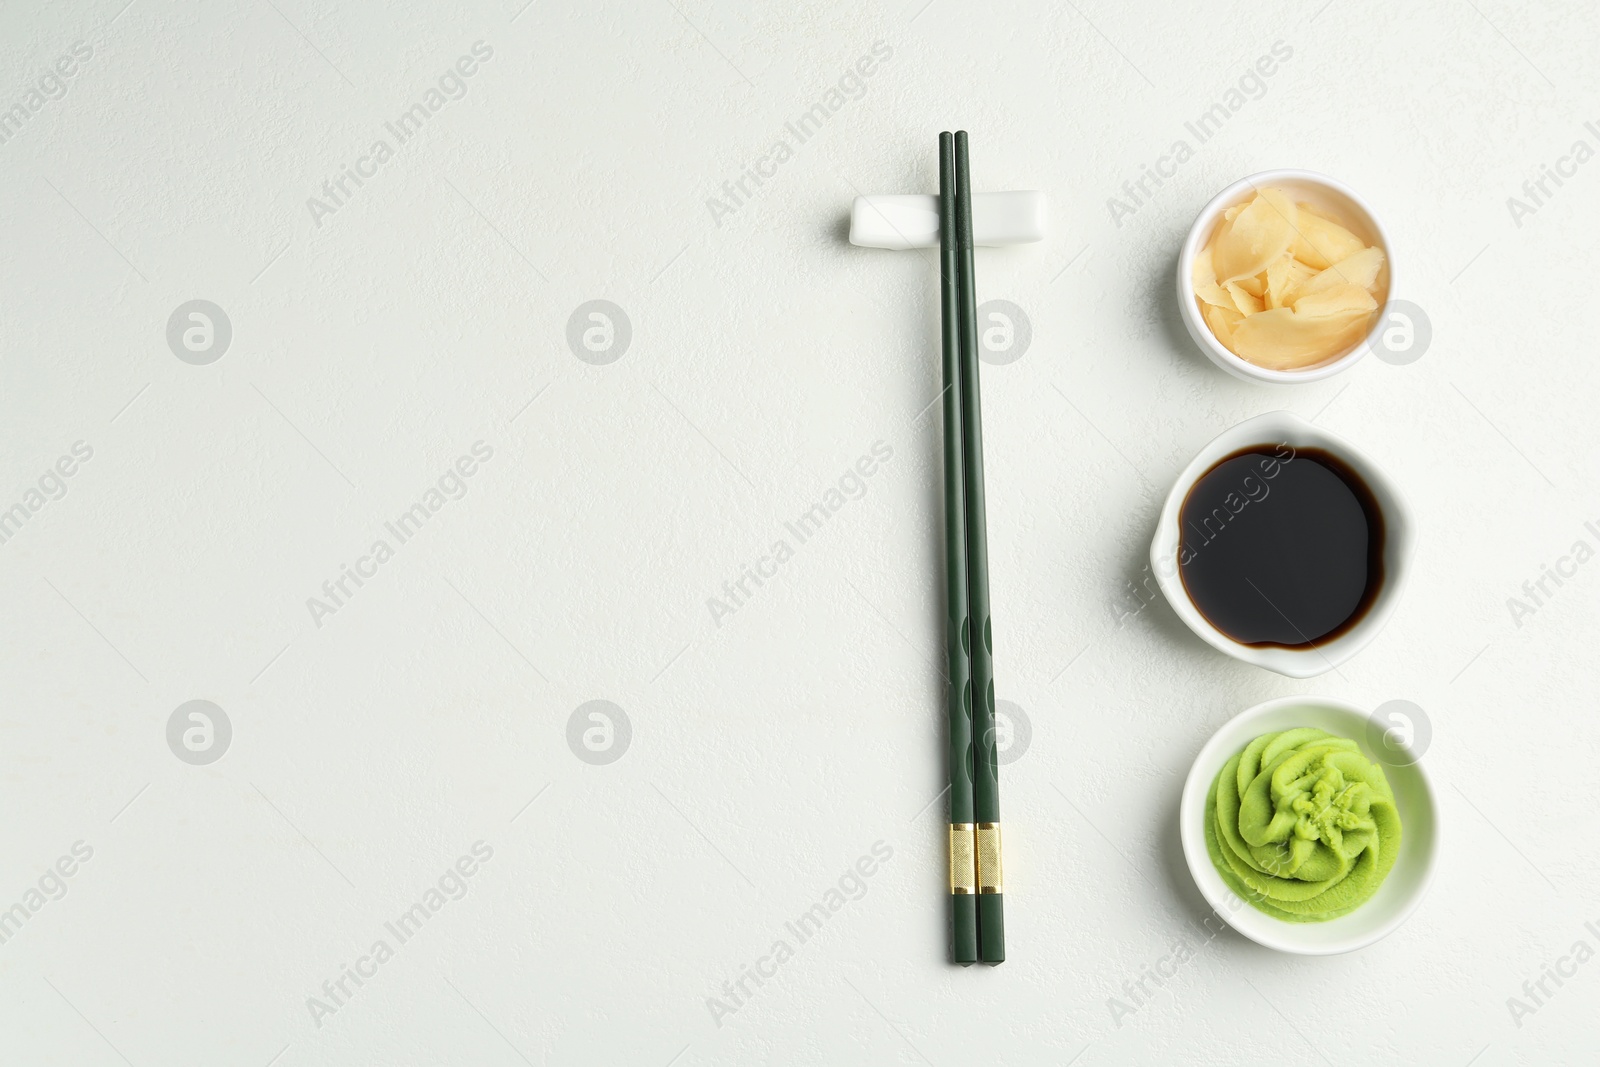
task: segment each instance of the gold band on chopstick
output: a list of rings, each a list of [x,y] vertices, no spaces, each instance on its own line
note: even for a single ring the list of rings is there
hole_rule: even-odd
[[[976,840],[977,890],[979,894],[1003,894],[1003,876],[1001,856],[1001,828],[998,822],[976,824],[974,836]]]
[[[950,893],[960,895],[970,895],[977,892],[977,877],[974,823],[952,823],[949,830]]]

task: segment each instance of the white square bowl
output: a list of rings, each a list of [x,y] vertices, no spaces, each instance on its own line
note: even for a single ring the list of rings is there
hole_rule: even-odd
[[[1237,659],[1293,678],[1309,678],[1338,667],[1373,640],[1395,611],[1406,581],[1415,539],[1414,522],[1410,508],[1397,487],[1372,460],[1343,439],[1285,410],[1254,417],[1229,429],[1208,443],[1178,477],[1166,500],[1157,523],[1150,556],[1152,570],[1165,597],[1185,624],[1211,646]],[[1345,461],[1365,482],[1376,500],[1384,520],[1383,581],[1376,598],[1363,617],[1345,633],[1325,643],[1304,648],[1255,647],[1239,643],[1216,628],[1200,612],[1183,584],[1178,560],[1181,509],[1188,494],[1197,481],[1224,457],[1251,446],[1281,444],[1297,448],[1322,448]]]

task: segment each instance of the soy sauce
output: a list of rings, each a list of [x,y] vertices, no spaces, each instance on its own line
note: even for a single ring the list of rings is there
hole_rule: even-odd
[[[1256,647],[1303,648],[1326,643],[1349,631],[1371,608],[1383,583],[1385,528],[1381,511],[1371,490],[1350,466],[1326,450],[1267,444],[1242,449],[1218,461],[1192,486],[1180,510],[1179,568],[1185,590],[1202,615],[1217,629],[1240,644]]]

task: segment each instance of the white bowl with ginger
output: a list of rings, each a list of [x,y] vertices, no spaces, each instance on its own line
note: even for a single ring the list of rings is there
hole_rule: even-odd
[[[1347,369],[1367,353],[1370,338],[1380,328],[1393,283],[1390,241],[1375,213],[1358,194],[1336,180],[1305,170],[1275,170],[1252,175],[1225,188],[1202,209],[1181,248],[1176,279],[1181,316],[1197,345],[1221,368],[1244,380],[1281,384],[1320,381]]]

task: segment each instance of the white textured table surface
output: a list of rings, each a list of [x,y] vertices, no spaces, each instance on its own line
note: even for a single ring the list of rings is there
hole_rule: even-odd
[[[1593,1059],[1600,941],[1595,624],[1600,591],[1595,287],[1600,15],[1583,3],[1230,3],[1179,19],[1159,4],[911,2],[859,10],[672,0],[463,4],[113,1],[0,11],[0,509],[0,811],[0,1059],[9,1064],[264,1064],[1239,1063],[1278,1051],[1300,1063],[1568,1064]],[[1396,935],[1348,957],[1292,959],[1206,929],[1173,822],[1181,778],[1211,730],[1249,704],[1296,692],[1424,708],[1448,838],[1432,895]],[[855,193],[933,191],[939,129],[971,129],[977,187],[1045,189],[1054,215],[1045,244],[979,254],[979,300],[1011,300],[1032,324],[1028,350],[984,375],[999,694],[1031,723],[1031,744],[1003,768],[1010,961],[996,970],[946,965],[937,423],[936,274],[930,257],[849,248],[843,218]],[[1235,421],[1285,406],[1367,449],[1409,492],[1423,530],[1411,588],[1387,632],[1337,673],[1298,683],[1226,660],[1133,592],[1165,487],[1199,446]],[[1329,383],[1274,391],[1226,378],[1185,337],[1171,295],[1176,246],[1200,205],[1230,180],[1278,165],[1326,171],[1365,193],[1393,229],[1400,292],[1432,320],[1432,347],[1408,366],[1371,359]],[[1187,962],[1135,1000],[1142,974],[1188,939]],[[827,923],[803,941],[787,926],[820,902]],[[787,527],[819,503],[829,517],[803,540]]]

